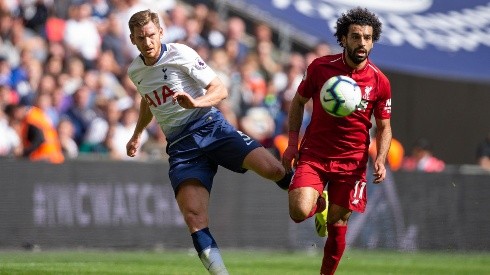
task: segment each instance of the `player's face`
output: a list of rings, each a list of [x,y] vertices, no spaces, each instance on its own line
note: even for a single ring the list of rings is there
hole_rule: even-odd
[[[161,39],[163,35],[163,29],[151,22],[141,27],[137,27],[133,28],[133,32],[130,36],[131,42],[137,47],[144,59],[146,65],[152,65],[156,63],[160,55],[161,49]]]
[[[346,51],[347,56],[348,60],[352,62],[355,67],[357,67],[364,64],[370,53],[373,47],[373,30],[371,26],[351,25],[350,24],[349,29],[347,36],[343,36],[342,42]]]

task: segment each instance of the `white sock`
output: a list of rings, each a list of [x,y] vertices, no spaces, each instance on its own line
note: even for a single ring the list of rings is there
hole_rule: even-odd
[[[227,275],[229,274],[225,266],[221,256],[218,248],[214,248],[210,247],[202,251],[199,256],[204,266],[209,272],[210,274],[215,275]]]

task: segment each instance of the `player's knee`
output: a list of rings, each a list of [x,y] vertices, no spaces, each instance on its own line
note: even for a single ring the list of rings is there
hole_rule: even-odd
[[[207,226],[207,216],[203,214],[198,211],[186,211],[183,214],[184,219],[190,230],[191,229],[199,229],[203,228]]]
[[[349,219],[352,212],[351,210],[344,208],[334,204],[332,204],[329,209],[327,217],[327,222],[328,224],[347,225],[347,223]]]
[[[289,213],[290,217],[294,222],[298,223],[303,221],[309,217],[309,213],[311,212],[311,209],[309,209],[303,205],[293,204],[290,203],[289,206]]]

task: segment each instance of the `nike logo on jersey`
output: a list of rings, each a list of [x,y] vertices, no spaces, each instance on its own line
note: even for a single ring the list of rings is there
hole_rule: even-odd
[[[247,135],[240,131],[237,131],[241,136],[245,142],[247,146],[251,144],[253,141],[254,140]]]

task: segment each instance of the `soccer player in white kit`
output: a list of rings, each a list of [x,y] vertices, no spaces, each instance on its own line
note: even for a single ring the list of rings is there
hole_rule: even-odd
[[[287,173],[279,161],[255,140],[231,126],[214,106],[227,97],[228,91],[216,74],[193,49],[185,45],[176,43],[162,44],[163,30],[160,25],[157,14],[147,9],[134,14],[129,21],[130,35],[131,42],[139,49],[140,55],[133,60],[128,69],[128,75],[142,96],[138,121],[133,135],[127,144],[127,156],[135,156],[137,149],[140,145],[140,135],[154,116],[168,140],[167,150],[170,166],[169,175],[176,199],[192,237],[194,246],[205,268],[212,274],[228,274],[217,245],[208,227],[208,212],[209,198],[213,179],[219,165],[236,172],[243,173],[251,169],[261,176],[274,181],[283,189],[287,189],[291,180],[291,173]]]

